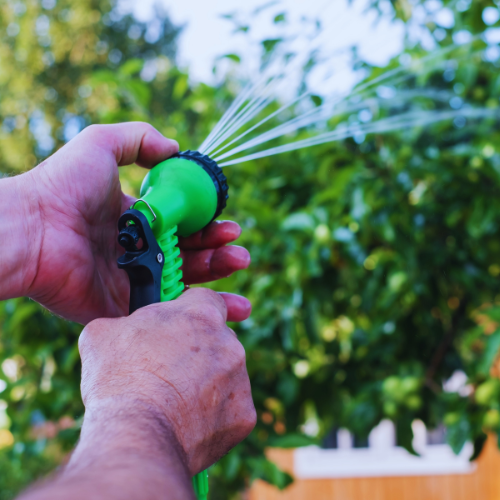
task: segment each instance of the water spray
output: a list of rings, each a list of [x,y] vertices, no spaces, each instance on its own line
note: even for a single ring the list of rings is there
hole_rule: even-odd
[[[129,314],[150,304],[177,299],[183,291],[180,251],[178,247],[178,235],[186,237],[202,229],[223,212],[228,196],[228,188],[226,178],[219,166],[207,156],[195,151],[184,151],[155,166],[146,176],[141,187],[140,197],[131,208],[123,213],[118,222],[119,235],[118,242],[127,252],[118,259],[118,267],[126,271],[130,281],[130,293]],[[208,473],[204,471],[193,477],[193,486],[198,500],[206,500],[208,492]]]

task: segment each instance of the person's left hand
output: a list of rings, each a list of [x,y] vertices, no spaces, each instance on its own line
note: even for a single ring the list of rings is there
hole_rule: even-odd
[[[128,315],[129,281],[125,272],[117,268],[117,258],[124,252],[117,242],[117,222],[121,214],[133,204],[134,199],[122,192],[117,167],[135,163],[143,167],[150,168],[178,152],[177,142],[166,138],[149,124],[136,122],[113,125],[90,126],[57,152],[33,170],[14,179],[17,187],[23,193],[23,209],[18,211],[28,221],[24,237],[28,239],[31,255],[26,260],[19,294],[31,297],[55,313],[71,320],[86,324],[96,318]],[[211,281],[227,276],[250,265],[249,253],[242,247],[226,245],[239,237],[241,229],[235,222],[213,222],[201,232],[179,241],[184,261],[184,280],[185,285]],[[241,298],[241,315],[247,314],[248,303]]]

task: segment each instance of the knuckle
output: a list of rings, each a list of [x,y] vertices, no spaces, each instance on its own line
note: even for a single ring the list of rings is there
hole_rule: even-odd
[[[225,301],[218,293],[212,290],[204,288],[196,288],[188,291],[185,296],[183,301],[186,305],[187,311],[191,312],[195,309],[195,316],[198,316],[200,319],[204,317],[209,319],[212,318],[224,322],[227,315],[227,310]]]
[[[244,348],[242,344],[235,338],[233,342],[227,344],[230,352],[230,357],[232,361],[232,369],[235,371],[239,371],[246,368],[246,353]]]
[[[94,145],[104,145],[109,146],[110,142],[112,145],[116,140],[114,132],[113,125],[92,124],[88,126],[75,137],[76,140],[81,140],[85,141]]]
[[[220,325],[225,323],[219,310],[216,306],[212,305],[205,305],[201,310],[201,314],[203,319],[209,323],[216,325]]]
[[[231,432],[229,433],[232,437],[233,441],[233,445],[238,443],[245,439],[252,431],[257,423],[257,413],[251,397],[247,397],[245,401],[240,406],[240,411],[236,414],[231,426]]]
[[[98,137],[102,133],[103,129],[105,126],[103,125],[93,124],[88,126],[80,133],[87,137]]]
[[[88,341],[88,334],[85,328],[81,333],[78,340],[78,346],[79,352],[81,357],[83,357],[87,347]]]
[[[91,322],[85,326],[79,337],[78,341],[78,345],[80,353],[83,356],[97,344],[103,337],[103,332],[107,330],[109,321],[113,321],[114,320],[102,319],[96,319]]]
[[[225,311],[227,314],[227,306],[225,301],[222,296],[218,293],[217,292],[213,292],[212,298],[217,305],[219,310]]]
[[[80,339],[84,339],[91,338],[99,328],[99,326],[102,320],[100,319],[95,319],[86,325],[82,331],[80,338]]]
[[[257,413],[253,402],[251,398],[248,399],[250,400],[246,410],[242,416],[242,420],[241,424],[242,426],[242,430],[246,435],[245,437],[250,434],[255,427],[257,423]]]
[[[149,123],[145,122],[139,122],[138,121],[137,126],[141,127],[142,131],[145,133],[153,132],[157,132],[157,130],[154,126]]]
[[[85,327],[81,333],[78,342],[79,351],[82,358],[94,342],[95,332],[98,328],[98,324],[100,320],[94,320]]]
[[[186,317],[195,322],[201,323],[205,326],[211,329],[217,329],[222,327],[224,323],[223,318],[218,308],[211,304],[207,304],[199,305],[191,304],[187,306],[183,312]]]

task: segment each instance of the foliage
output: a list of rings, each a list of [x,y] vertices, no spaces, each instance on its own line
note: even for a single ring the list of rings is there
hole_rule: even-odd
[[[11,498],[23,487],[61,462],[78,438],[78,424],[74,419],[83,416],[83,407],[79,393],[80,364],[77,341],[81,326],[63,321],[47,312],[34,302],[23,299],[11,299],[0,304],[0,356],[2,371],[6,381],[0,380],[0,389],[3,389],[0,402],[0,443],[0,498]],[[15,445],[9,446],[11,437],[15,435]]]
[[[140,80],[125,84],[127,76],[150,64],[146,77],[154,76],[156,66],[161,66],[160,73],[168,68],[175,54],[175,39],[179,31],[163,16],[159,15],[153,24],[147,25],[112,9],[113,1],[83,0],[76,3],[69,0],[17,1],[7,0],[0,7],[0,20],[2,27],[0,38],[0,55],[2,63],[0,70],[0,118],[3,124],[0,134],[0,149],[4,171],[18,171],[32,167],[35,163],[78,133],[86,124],[100,120],[109,121],[109,116],[99,117],[99,110],[102,104],[118,119],[133,119],[153,97],[154,85],[150,87]],[[117,72],[123,84],[116,98],[100,95],[101,91],[115,94],[117,77],[105,82],[105,74]],[[93,95],[88,80],[100,78],[103,84]]]
[[[213,498],[230,498],[257,476],[285,488],[291,479],[262,457],[266,446],[292,447],[320,441],[332,427],[346,427],[362,439],[384,417],[396,422],[398,443],[412,451],[411,421],[421,419],[431,429],[444,421],[449,442],[457,453],[467,439],[474,442],[479,453],[486,431],[500,431],[500,389],[497,353],[500,342],[500,245],[498,241],[500,164],[498,123],[492,119],[476,123],[449,123],[345,141],[231,167],[227,172],[231,191],[227,215],[245,228],[240,243],[248,247],[254,260],[251,269],[215,284],[215,288],[243,293],[251,299],[255,310],[250,320],[235,328],[245,346],[259,422],[251,436],[212,468]],[[0,144],[5,172],[16,172],[32,165],[89,123],[145,119],[186,148],[197,148],[235,94],[239,82],[230,78],[218,87],[194,84],[175,65],[175,29],[165,18],[161,22],[162,35],[155,41],[147,27],[127,16],[120,17],[110,3],[87,0],[32,3],[25,1],[0,6],[1,33],[0,114],[3,123]],[[15,439],[0,455],[0,465],[8,461],[13,479],[9,485],[0,473],[0,495],[9,499],[21,485],[60,461],[76,438],[82,410],[78,392],[79,370],[76,341],[80,328],[51,316],[29,301],[21,299],[1,304],[0,360],[7,388],[1,393],[0,420],[0,445]],[[457,60],[448,62],[403,84],[408,89],[433,86],[479,106],[499,107],[498,46],[476,39]],[[427,34],[444,47],[453,44],[459,33],[488,33],[480,13],[494,5],[484,1],[454,2],[455,26],[439,27],[428,17]],[[123,186],[136,191],[143,174],[137,167],[123,168]],[[411,21],[421,5],[395,1],[395,15]],[[467,373],[468,383],[452,391],[442,389],[457,370]],[[400,64],[397,58],[385,69],[363,65],[369,80]],[[415,43],[406,50],[416,63],[428,50]],[[263,57],[266,61],[279,42],[264,41]],[[228,54],[230,64],[239,64],[239,55]],[[286,24],[285,14],[275,21]],[[391,115],[391,108],[379,112]]]
[[[41,455],[40,453],[30,454],[24,453],[21,455],[17,454],[12,450],[6,450],[0,450],[0,500],[9,500],[15,497],[18,492],[39,477],[45,475],[51,471],[58,462],[50,459],[47,454]]]

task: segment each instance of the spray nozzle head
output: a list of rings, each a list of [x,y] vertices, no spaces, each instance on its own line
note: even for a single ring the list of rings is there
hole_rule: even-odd
[[[185,151],[179,153],[155,166],[146,176],[141,189],[140,198],[132,207],[144,213],[155,235],[159,237],[175,226],[179,235],[188,236],[202,229],[221,214],[226,205],[228,194],[228,187],[226,178],[221,169],[213,159],[196,151]]]
[[[217,194],[217,208],[215,213],[213,219],[217,218],[222,212],[227,205],[228,193],[228,188],[227,179],[222,170],[215,161],[208,156],[196,151],[187,150],[176,154],[171,158],[180,158],[192,161],[198,164],[210,177],[214,183]]]

